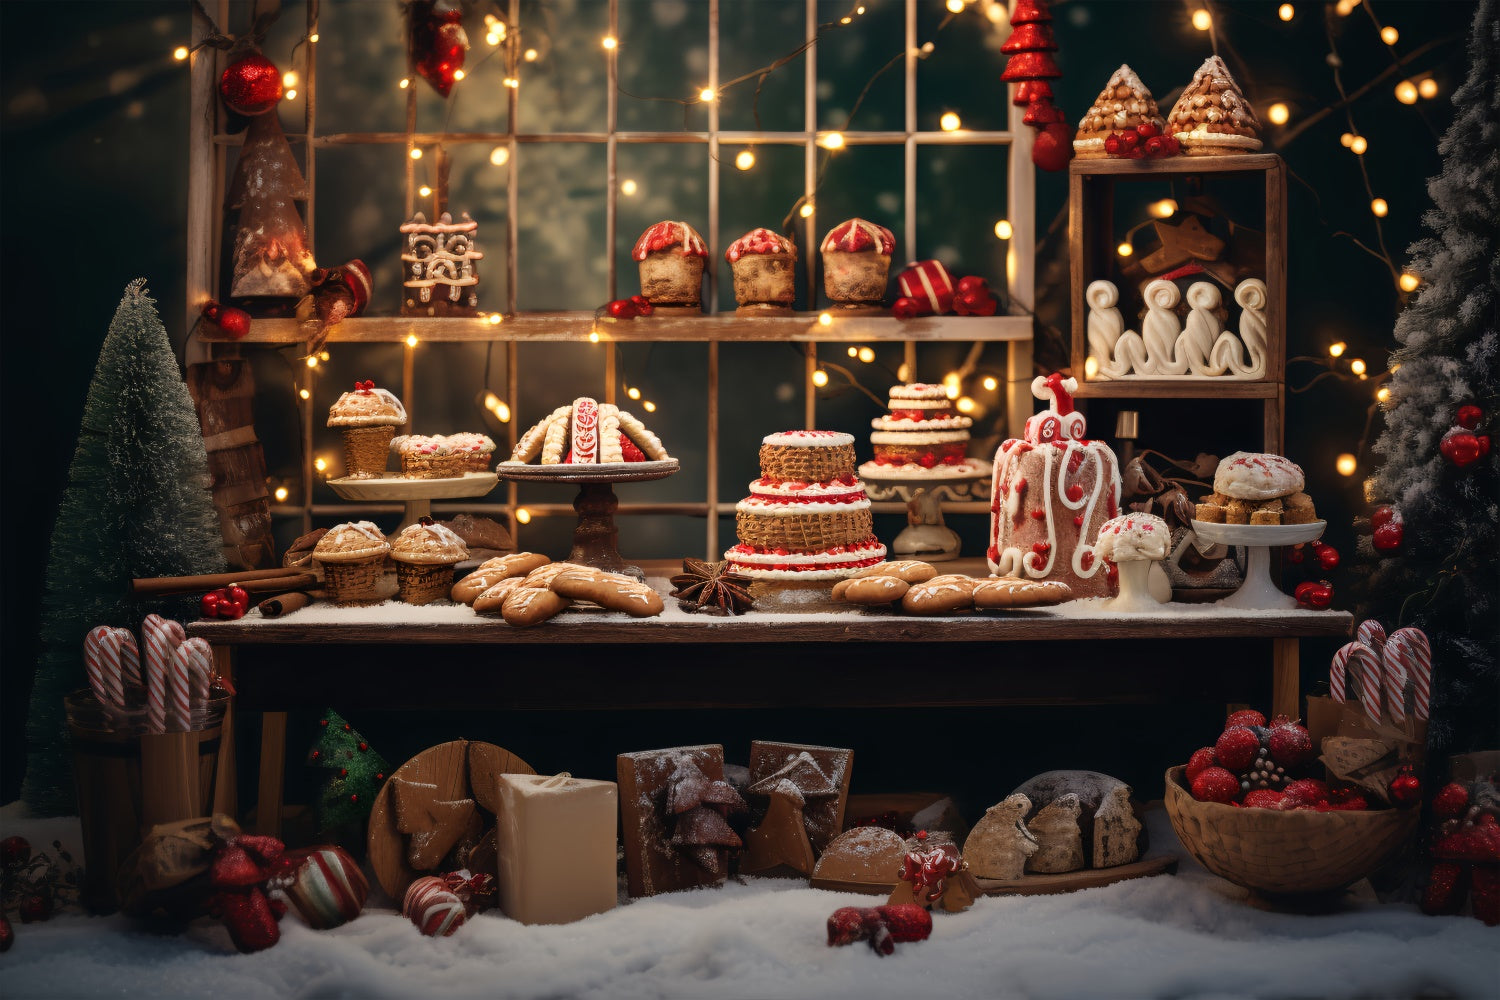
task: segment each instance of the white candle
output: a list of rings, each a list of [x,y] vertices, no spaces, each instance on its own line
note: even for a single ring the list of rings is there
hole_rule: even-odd
[[[500,907],[507,916],[527,924],[557,924],[571,922],[612,908],[617,902],[616,848],[618,819],[617,788],[615,782],[540,775],[502,774],[497,777],[501,809],[497,817],[498,874]]]

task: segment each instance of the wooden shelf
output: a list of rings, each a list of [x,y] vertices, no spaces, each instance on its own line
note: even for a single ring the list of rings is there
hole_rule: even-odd
[[[1282,384],[1263,380],[1194,378],[1168,379],[1125,378],[1081,382],[1075,396],[1081,398],[1232,398],[1275,399],[1280,393]]]
[[[1030,341],[1034,323],[1030,316],[961,317],[933,316],[901,321],[888,314],[841,316],[831,312],[831,323],[821,324],[819,312],[775,317],[742,317],[734,314],[646,317],[623,321],[597,317],[590,311],[515,313],[494,324],[488,318],[358,317],[347,320],[331,329],[328,343],[397,343],[414,334],[422,342],[494,342],[515,341],[588,342],[596,331],[601,342],[857,342]],[[253,344],[283,346],[304,343],[306,338],[295,318],[254,320],[247,336],[238,341],[221,335],[199,335],[204,342],[214,344]]]
[[[1074,159],[1070,164],[1070,175],[1121,175],[1132,176],[1167,175],[1186,175],[1208,173],[1259,172],[1274,169],[1281,160],[1277,154],[1262,153],[1216,156],[1180,156],[1154,159],[1094,158]]]

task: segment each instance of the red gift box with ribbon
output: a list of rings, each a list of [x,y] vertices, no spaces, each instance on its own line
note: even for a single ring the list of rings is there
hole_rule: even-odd
[[[955,282],[945,266],[936,259],[911,263],[898,274],[897,280],[902,296],[913,299],[920,306],[924,306],[927,313],[942,314],[952,309],[955,292]]]

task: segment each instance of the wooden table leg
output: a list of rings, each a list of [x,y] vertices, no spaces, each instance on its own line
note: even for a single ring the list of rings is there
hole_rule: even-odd
[[[287,712],[267,712],[262,714],[260,768],[255,830],[259,834],[279,837],[281,828]]]
[[[1272,715],[1285,715],[1293,720],[1301,718],[1300,705],[1299,640],[1295,638],[1274,638],[1273,647]]]
[[[212,810],[215,815],[220,813],[237,818],[238,811],[237,794],[237,767],[235,743],[235,713],[234,702],[232,697],[223,721],[216,769]],[[212,646],[215,673],[233,684],[232,652],[229,646]]]

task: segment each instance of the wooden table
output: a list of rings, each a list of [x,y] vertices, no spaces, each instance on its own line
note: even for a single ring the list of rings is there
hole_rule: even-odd
[[[1274,712],[1299,716],[1299,638],[1348,636],[1353,616],[1332,610],[1253,613],[1219,610],[1210,605],[1171,605],[1160,615],[1105,615],[1080,602],[1060,608],[923,618],[862,608],[836,613],[761,613],[728,618],[683,612],[670,598],[662,616],[645,620],[593,611],[570,611],[536,628],[517,629],[461,606],[343,608],[316,604],[283,618],[196,622],[186,630],[209,641],[233,667],[237,712],[263,712],[257,830],[273,833],[280,827],[287,710],[338,704],[342,711],[477,708],[504,710],[576,710],[835,707],[858,708],[1140,703],[1186,700],[1271,705]],[[643,561],[650,583],[665,595],[674,563]],[[924,646],[920,685],[912,685],[912,657],[888,654],[893,646]],[[943,568],[981,575],[981,562],[962,559]],[[442,647],[438,656],[417,653],[423,647]]]

